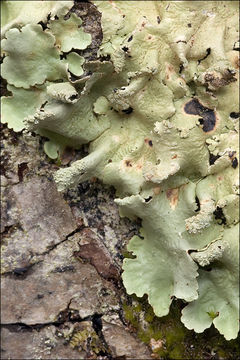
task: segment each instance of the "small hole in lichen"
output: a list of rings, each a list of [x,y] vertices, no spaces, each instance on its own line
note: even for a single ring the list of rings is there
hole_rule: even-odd
[[[197,196],[195,198],[195,202],[197,206],[197,209],[196,207],[195,212],[199,212],[200,210],[200,202]]]
[[[131,114],[133,112],[133,108],[131,107],[128,108],[121,111],[126,114]]]
[[[43,30],[43,31],[47,29],[48,28],[46,24],[41,21],[37,24],[41,25],[41,26]]]
[[[202,269],[209,272],[212,271],[212,267],[206,267],[204,268]]]
[[[75,95],[71,95],[69,98],[70,102],[71,101],[78,99],[79,95],[78,97],[78,94],[73,94]]]
[[[230,115],[230,117],[235,119],[239,118],[240,115],[239,112],[231,112]]]
[[[183,64],[180,64],[179,70],[179,74],[181,74],[184,68]]]
[[[224,214],[222,208],[221,208],[217,206],[216,210],[213,213],[213,214],[215,218],[219,224],[220,225],[226,225],[226,219]]]
[[[213,165],[218,158],[220,158],[220,155],[213,155],[211,152],[209,155],[209,164],[212,165]]]
[[[234,169],[237,168],[238,164],[238,161],[236,157],[232,160],[232,166]]]

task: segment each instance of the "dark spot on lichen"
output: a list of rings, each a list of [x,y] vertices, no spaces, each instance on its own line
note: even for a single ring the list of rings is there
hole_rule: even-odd
[[[184,111],[188,114],[195,115],[200,115],[201,117],[199,120],[200,123],[204,132],[208,132],[212,131],[215,127],[216,123],[216,116],[215,111],[211,109],[204,106],[200,103],[198,99],[194,98],[187,102],[184,107]]]
[[[227,69],[220,75],[216,74],[218,73],[212,72],[208,72],[204,75],[205,85],[206,83],[208,89],[209,85],[216,89],[227,85],[233,82],[237,81],[237,80],[234,76],[236,72],[236,71],[231,69]]]
[[[202,113],[205,108],[198,100],[199,99],[194,98],[193,99],[186,103],[184,107],[184,111],[188,114],[197,115],[203,114]]]
[[[159,25],[161,21],[160,16],[157,16],[157,22]]]
[[[221,226],[222,225],[226,225],[226,219],[224,213],[223,215],[223,211],[222,208],[221,208],[217,206],[216,210],[213,213],[213,214],[215,218]]]
[[[121,111],[126,114],[131,114],[133,112],[133,108],[131,107],[128,108]]]
[[[238,161],[236,157],[232,160],[232,166],[234,169],[237,168],[238,164]]]
[[[121,49],[125,52],[126,52],[130,49],[129,48],[125,46]]]
[[[145,198],[145,202],[147,203],[147,202],[151,201],[152,197],[152,196],[147,197],[149,198]]]
[[[132,167],[131,161],[129,160],[125,160],[125,163],[127,167]]]
[[[188,23],[187,25],[190,29],[192,27],[191,23]]]
[[[131,35],[128,39],[127,41],[129,42],[132,41],[133,37],[133,35]]]
[[[145,137],[144,142],[150,146],[151,148],[153,145],[153,144],[152,140],[151,140],[147,138],[146,139]]]
[[[230,115],[230,117],[235,119],[239,118],[240,114],[239,112],[231,112]]]
[[[204,120],[203,128],[202,128],[204,132],[208,132],[213,130],[215,126],[216,120],[214,112],[213,114],[212,112],[213,116],[211,116],[207,119],[206,119],[207,121],[205,122]]]
[[[231,160],[234,156],[235,156],[236,152],[237,151],[230,151],[228,154]]]
[[[209,164],[212,165],[213,165],[218,158],[220,158],[220,155],[213,155],[211,152],[209,155]]]
[[[112,159],[110,159],[109,158],[108,163],[111,163],[112,161]]]

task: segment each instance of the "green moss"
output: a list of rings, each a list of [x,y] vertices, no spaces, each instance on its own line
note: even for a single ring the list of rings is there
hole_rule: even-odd
[[[182,303],[177,301],[172,304],[170,314],[161,318],[155,316],[151,306],[147,303],[147,297],[139,298],[132,296],[132,303],[124,303],[123,307],[125,319],[134,328],[139,339],[150,347],[155,357],[163,359],[204,359],[212,353],[216,353],[216,358],[225,359],[235,359],[239,357],[240,353],[240,348],[238,342],[239,339],[227,341],[212,327],[206,330],[201,334],[197,334],[193,331],[186,329],[180,320]],[[153,340],[159,343],[159,347],[150,345]]]
[[[79,350],[80,351],[84,350],[85,351],[93,353],[97,355],[101,352],[106,350],[104,346],[98,336],[94,330],[88,327],[85,328],[85,329],[77,331],[72,335],[70,342],[70,346]]]

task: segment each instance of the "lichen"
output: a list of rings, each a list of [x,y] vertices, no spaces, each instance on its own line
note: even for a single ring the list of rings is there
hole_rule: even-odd
[[[128,294],[147,295],[156,315],[160,317],[167,315],[173,299],[177,298],[189,303],[182,311],[182,321],[187,328],[201,332],[213,324],[228,341],[237,337],[239,325],[238,296],[238,208],[239,190],[238,167],[238,88],[236,43],[238,36],[238,2],[186,1],[157,2],[153,1],[94,1],[102,16],[103,38],[97,60],[84,62],[79,51],[90,45],[90,37],[80,27],[82,21],[68,11],[64,2],[56,2],[61,10],[56,17],[42,13],[43,28],[38,24],[39,16],[30,20],[23,13],[25,1],[20,10],[17,4],[18,21],[6,20],[2,51],[4,56],[2,73],[12,94],[3,98],[3,121],[16,131],[35,131],[51,140],[44,147],[50,157],[57,158],[66,146],[78,147],[89,142],[89,155],[58,171],[54,176],[59,189],[63,191],[93,177],[98,177],[103,183],[115,186],[121,216],[142,219],[141,236],[135,236],[129,241],[128,251],[132,252],[132,258],[125,258],[123,266],[123,281]],[[12,2],[3,2],[3,10],[9,12]]]

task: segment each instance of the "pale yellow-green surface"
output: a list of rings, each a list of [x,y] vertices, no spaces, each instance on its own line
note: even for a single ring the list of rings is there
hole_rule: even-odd
[[[122,215],[142,218],[142,237],[134,237],[127,247],[136,257],[124,261],[123,281],[128,293],[140,296],[147,294],[151,305],[158,316],[166,315],[174,297],[190,302],[183,310],[182,320],[186,327],[201,332],[212,324],[229,340],[237,337],[239,311],[236,299],[238,294],[238,247],[237,224],[239,220],[238,205],[239,188],[238,169],[238,129],[237,125],[238,99],[238,54],[235,48],[238,38],[238,3],[233,1],[93,1],[102,15],[103,40],[99,50],[99,60],[84,62],[74,50],[86,48],[90,43],[90,37],[79,28],[81,22],[74,14],[69,18],[51,19],[48,30],[44,30],[33,20],[19,31],[13,23],[5,34],[2,47],[5,57],[3,63],[3,76],[11,86],[12,96],[3,98],[4,122],[17,131],[25,127],[31,131],[36,131],[50,139],[50,143],[46,143],[45,150],[53,159],[66,145],[76,147],[89,142],[89,155],[56,173],[55,179],[60,190],[75,186],[80,182],[97,177],[105,183],[115,186]],[[29,99],[20,103],[18,99],[23,97],[29,93]],[[31,96],[35,100],[30,107],[26,106]]]

